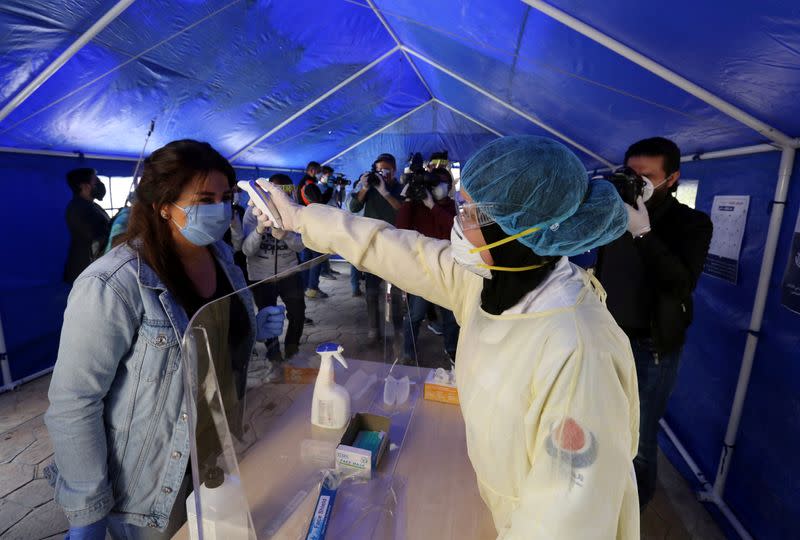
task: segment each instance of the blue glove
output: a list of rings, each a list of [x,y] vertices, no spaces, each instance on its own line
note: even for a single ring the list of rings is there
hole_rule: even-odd
[[[105,540],[106,535],[107,519],[105,517],[100,520],[89,525],[78,527],[70,527],[64,539],[65,540]]]
[[[283,332],[285,320],[285,306],[268,306],[257,313],[257,330],[256,341],[265,341],[269,339],[279,337]]]

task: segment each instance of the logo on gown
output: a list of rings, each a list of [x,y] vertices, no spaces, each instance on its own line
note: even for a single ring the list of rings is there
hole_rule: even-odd
[[[546,450],[551,457],[560,460],[574,468],[587,468],[597,460],[598,445],[595,435],[581,426],[577,421],[569,416],[562,420],[553,424],[546,441]]]

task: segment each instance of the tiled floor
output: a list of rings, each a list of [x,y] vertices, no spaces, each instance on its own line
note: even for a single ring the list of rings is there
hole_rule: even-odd
[[[51,461],[53,451],[42,419],[47,406],[47,390],[50,378],[46,376],[29,383],[14,391],[0,395],[0,540],[29,540],[61,538],[68,527],[65,517],[53,500],[53,493],[43,475],[43,468]],[[365,344],[366,315],[363,298],[352,298],[346,265],[334,264],[343,274],[336,281],[323,280],[320,287],[332,296],[325,300],[307,300],[307,316],[315,320],[315,325],[306,329],[303,350],[307,355],[315,344],[326,341],[336,341],[342,344],[348,357],[392,360],[391,346]],[[642,540],[720,539],[724,537],[681,477],[668,461],[661,456],[659,475],[659,489],[654,500],[642,517]],[[440,339],[423,326],[418,347],[422,364],[435,367],[448,365]],[[277,417],[286,409],[296,388],[285,384],[285,392],[280,392],[263,406],[264,414]]]

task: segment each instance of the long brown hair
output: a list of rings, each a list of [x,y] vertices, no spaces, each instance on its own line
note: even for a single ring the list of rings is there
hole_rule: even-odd
[[[132,206],[128,229],[121,239],[135,249],[183,306],[194,294],[194,289],[178,256],[169,221],[160,217],[161,208],[178,200],[185,186],[198,177],[206,177],[214,170],[227,176],[229,186],[233,187],[236,179],[234,169],[228,161],[208,143],[185,139],[171,142],[151,154],[144,162],[142,177],[136,190],[136,201]]]

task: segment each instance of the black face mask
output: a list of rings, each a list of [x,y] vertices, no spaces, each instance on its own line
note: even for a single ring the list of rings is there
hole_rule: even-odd
[[[91,194],[92,198],[98,200],[102,200],[105,196],[107,191],[105,186],[102,182],[98,181],[92,189]]]
[[[519,272],[492,271],[492,280],[484,280],[484,285],[481,296],[481,306],[487,313],[498,315],[517,304],[523,297],[538,286],[549,274],[557,263],[560,257],[551,257],[539,256],[528,247],[522,244],[517,240],[489,249],[495,266],[520,267],[542,264],[543,266],[531,270]],[[488,245],[509,237],[495,222],[480,229]]]

